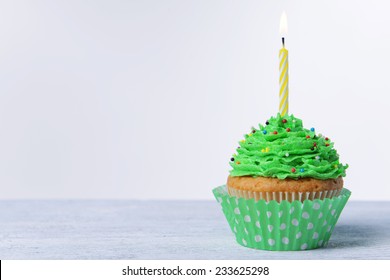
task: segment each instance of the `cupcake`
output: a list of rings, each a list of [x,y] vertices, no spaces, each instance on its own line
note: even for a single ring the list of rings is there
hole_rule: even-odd
[[[265,125],[255,128],[241,140],[236,152],[231,158],[230,164],[232,168],[226,184],[213,190],[215,197],[222,207],[223,212],[238,243],[247,247],[268,250],[305,250],[326,246],[336,223],[350,195],[350,191],[343,187],[343,178],[348,165],[340,164],[338,152],[334,149],[334,144],[329,138],[316,133],[314,128],[308,129],[304,128],[301,120],[291,115],[278,115],[267,120]]]

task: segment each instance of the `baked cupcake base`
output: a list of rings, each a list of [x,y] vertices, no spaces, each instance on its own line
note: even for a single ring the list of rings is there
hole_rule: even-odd
[[[301,201],[308,200],[331,198],[340,194],[343,186],[343,181],[342,177],[334,179],[320,180],[312,178],[292,179],[285,179],[281,180],[276,178],[262,177],[248,177],[250,176],[235,177],[229,176],[227,182],[228,193],[232,196],[249,199],[253,198],[255,201],[263,199],[267,201],[274,200],[279,202],[285,200],[292,201],[297,200]]]
[[[291,202],[284,200],[278,202],[274,200],[270,201],[249,199],[233,197],[228,194],[226,186],[221,186],[213,190],[214,195],[222,207],[223,212],[238,243],[246,247],[265,250],[286,251],[291,251],[313,249],[326,246],[339,217],[352,192],[344,188],[339,195],[331,198],[308,200],[301,201],[297,200]]]

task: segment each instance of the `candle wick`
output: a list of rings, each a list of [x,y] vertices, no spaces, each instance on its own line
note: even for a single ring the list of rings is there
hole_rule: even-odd
[[[283,49],[285,46],[285,39],[286,38],[282,37],[282,41]]]

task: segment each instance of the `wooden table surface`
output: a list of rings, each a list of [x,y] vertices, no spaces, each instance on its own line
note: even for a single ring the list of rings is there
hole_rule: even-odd
[[[277,252],[263,251],[245,248],[237,244],[217,201],[139,201],[113,200],[109,201],[99,200],[57,200],[37,201],[17,200],[15,201],[0,201],[0,259],[208,259],[390,259],[390,202],[348,202],[331,237],[327,248],[295,252]]]

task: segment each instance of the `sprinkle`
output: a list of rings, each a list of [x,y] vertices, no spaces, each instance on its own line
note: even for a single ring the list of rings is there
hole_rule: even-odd
[[[240,162],[238,161],[236,161],[236,164],[240,164]]]
[[[257,132],[256,131],[254,128],[252,131],[253,134]]]
[[[233,157],[229,160],[234,161],[235,159]]]
[[[289,128],[287,128],[286,131],[289,132],[292,130]]]
[[[338,167],[337,163],[336,165],[335,163],[334,168],[337,169]]]
[[[311,147],[312,152],[314,149],[314,147]]]
[[[267,146],[265,151],[268,152],[270,151],[270,148],[268,147]]]
[[[310,129],[313,133],[315,130],[315,128],[313,127]]]
[[[287,123],[287,121],[288,120],[284,119],[283,118],[282,123]]]
[[[267,132],[266,130],[263,130],[263,133],[264,135],[268,133]]]
[[[243,143],[246,141],[244,140],[239,141],[242,143]]]
[[[319,158],[321,157],[317,155],[315,158],[317,160],[321,159]]]
[[[294,169],[293,167],[291,170],[292,173],[295,173],[296,171],[295,167]]]
[[[327,146],[329,146],[329,143],[324,144]]]
[[[308,135],[305,137],[308,139],[311,137]]]
[[[289,153],[286,153],[285,156],[288,157],[289,157]]]
[[[300,168],[300,171],[301,173],[304,172],[304,168]]]
[[[279,133],[276,131],[274,131],[273,134],[275,134],[275,135]]]
[[[249,134],[248,135],[248,136],[252,136],[252,133],[251,133]]]
[[[328,141],[330,139],[327,137],[325,137],[325,140]]]
[[[265,149],[262,149],[261,152],[264,153],[265,151]]]
[[[324,136],[320,133],[320,134],[317,135],[320,137]]]
[[[267,125],[269,125],[269,121],[267,119],[266,124]]]
[[[316,141],[315,143],[314,141],[313,146],[316,147],[317,145]]]

